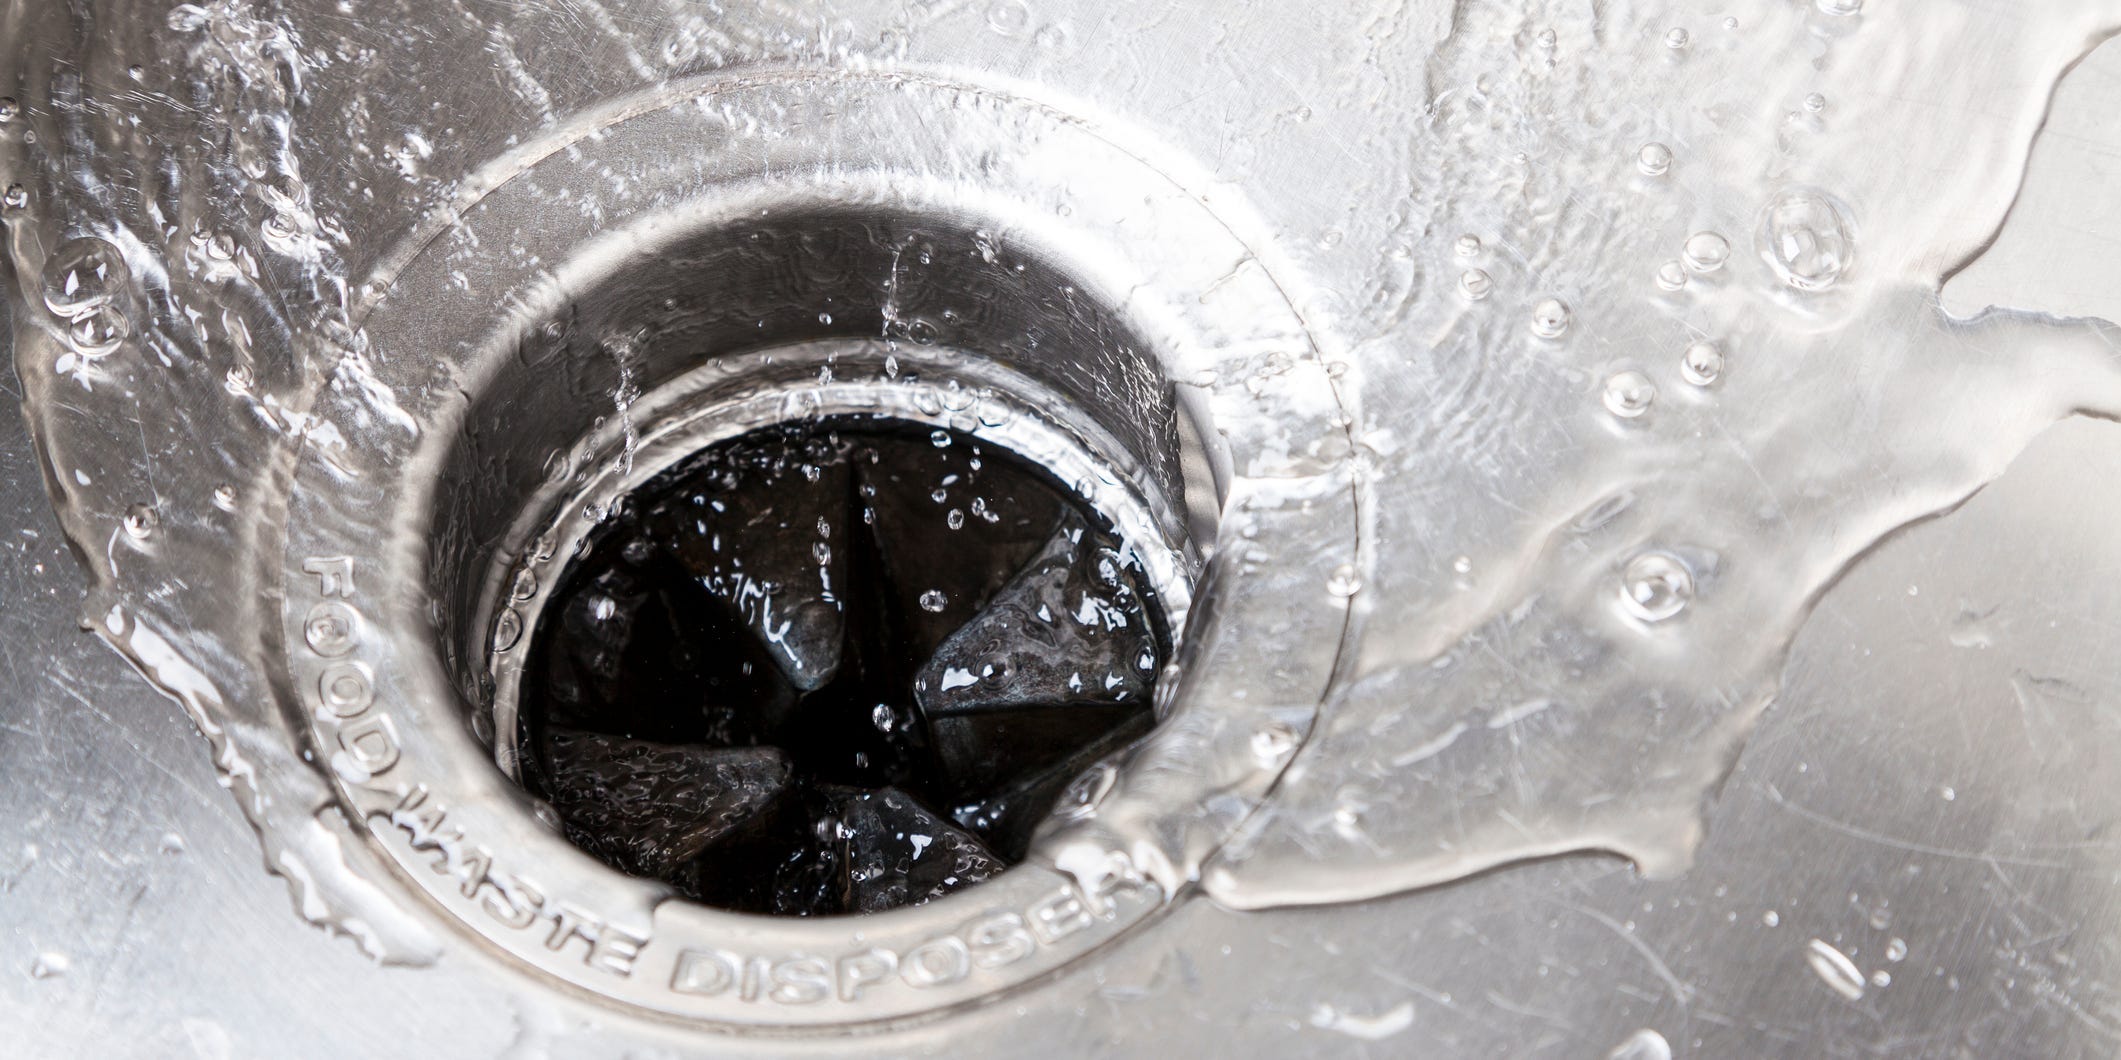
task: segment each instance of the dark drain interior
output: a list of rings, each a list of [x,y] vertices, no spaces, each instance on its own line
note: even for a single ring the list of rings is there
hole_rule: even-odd
[[[519,746],[523,784],[555,806],[571,841],[622,872],[664,880],[688,897],[723,908],[786,915],[863,913],[922,902],[981,882],[1024,856],[1034,827],[1073,778],[1150,728],[1152,691],[1169,639],[1149,585],[1103,518],[1034,464],[966,434],[893,420],[841,417],[774,426],[713,445],[634,493],[571,565],[538,621],[521,687]]]

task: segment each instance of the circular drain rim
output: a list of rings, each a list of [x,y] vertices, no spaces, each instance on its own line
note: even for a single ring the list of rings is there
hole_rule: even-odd
[[[1263,763],[1234,775],[1167,768],[1227,745],[1242,755],[1253,734],[1315,710],[1330,683],[1347,625],[1348,601],[1320,593],[1331,571],[1356,559],[1357,481],[1347,476],[1347,411],[1309,330],[1257,250],[1206,208],[1205,178],[1188,187],[1117,140],[1045,105],[974,86],[897,73],[866,78],[795,73],[689,83],[619,104],[472,176],[473,199],[450,210],[463,241],[417,232],[372,285],[364,326],[377,355],[321,392],[291,472],[282,585],[280,699],[300,718],[349,818],[363,825],[399,881],[471,937],[555,981],[647,1014],[759,1027],[819,1027],[904,1019],[974,1001],[1045,976],[1127,932],[1163,907],[1170,890],[1128,872],[1070,877],[1029,864],[972,891],[919,908],[811,923],[734,914],[673,902],[595,862],[537,822],[536,810],[466,729],[451,673],[432,634],[442,618],[421,586],[430,547],[427,522],[442,458],[412,425],[431,415],[446,424],[461,395],[488,382],[452,372],[511,335],[554,281],[540,260],[576,261],[613,218],[679,226],[711,224],[688,204],[755,200],[761,180],[784,196],[890,202],[917,215],[995,217],[1105,290],[1148,335],[1153,358],[1212,432],[1206,440],[1248,531],[1215,583],[1213,621],[1183,688],[1196,725],[1136,751],[1150,772],[1107,771],[1089,791],[1105,819],[1161,820],[1182,858],[1199,857],[1226,838],[1287,763]],[[645,174],[595,219],[551,212],[535,185],[583,180],[614,151],[652,156],[670,142],[715,144],[728,158],[726,178],[702,189],[699,172]],[[1021,150],[984,174],[995,195],[936,180],[932,159],[953,157],[962,128],[932,128],[937,113]],[[510,250],[486,263],[509,297],[458,287],[452,276],[480,246]],[[848,167],[848,137],[868,137],[876,157]],[[1271,637],[1284,652],[1262,671],[1253,646]],[[1154,879],[1160,851],[1135,846]],[[393,534],[372,534],[382,511]]]

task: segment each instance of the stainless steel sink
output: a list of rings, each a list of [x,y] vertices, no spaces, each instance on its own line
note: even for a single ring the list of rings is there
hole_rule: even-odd
[[[325,2],[53,5],[0,6],[0,217],[16,402],[0,427],[0,486],[17,514],[0,553],[0,968],[0,1006],[21,1055],[1042,1053],[2107,1056],[2121,1038],[2112,823],[2121,816],[2114,544],[2099,491],[2121,470],[2115,169],[2119,11],[1868,3],[1231,5],[1055,3]],[[626,498],[707,446],[767,425],[864,417],[1014,453],[1105,522],[1170,627],[1148,735],[1067,784],[1022,865],[921,903],[860,916],[768,917],[713,908],[584,854],[521,778],[519,713],[547,603]]]

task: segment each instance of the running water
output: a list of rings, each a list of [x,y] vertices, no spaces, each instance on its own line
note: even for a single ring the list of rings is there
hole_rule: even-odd
[[[1047,836],[1042,855],[1078,875],[1148,873],[1172,895],[1197,878],[1218,901],[1245,907],[1347,900],[1442,882],[1513,860],[1567,851],[1612,850],[1652,873],[1681,872],[1699,838],[1702,808],[1775,691],[1780,660],[1814,600],[1881,539],[1966,500],[2050,423],[2072,414],[2121,415],[2112,327],[2001,311],[1958,321],[1938,308],[1939,287],[1992,239],[2014,199],[2053,85],[2121,20],[2121,3],[2053,4],[2000,14],[1965,3],[1747,2],[1708,15],[1697,4],[1622,1],[1603,5],[1475,4],[1361,13],[1273,117],[1290,158],[1354,158],[1353,169],[1318,168],[1172,131],[1196,155],[1228,153],[1200,197],[1252,197],[1294,271],[1361,275],[1308,296],[1312,327],[1332,334],[1354,452],[1308,479],[1237,478],[1211,582],[1243,583],[1249,528],[1351,478],[1365,494],[1365,559],[1318,581],[1320,597],[1354,601],[1357,617],[1327,702],[1249,704],[1242,724],[1196,680],[1092,807]],[[296,447],[329,456],[351,442],[309,410],[320,391],[352,401],[374,430],[422,431],[372,371],[362,314],[389,296],[395,269],[520,170],[479,165],[540,137],[558,151],[585,135],[566,118],[598,102],[518,41],[562,16],[533,5],[490,22],[464,7],[376,34],[462,43],[501,70],[513,132],[387,125],[364,94],[376,57],[320,4],[315,18],[221,0],[97,26],[69,23],[56,5],[18,5],[6,16],[0,159],[16,368],[59,518],[93,576],[84,621],[189,710],[306,918],[353,935],[378,959],[423,962],[437,945],[381,884],[381,870],[294,735],[271,655],[279,524]],[[748,63],[909,72],[973,34],[1006,37],[1031,74],[1092,98],[1109,67],[1147,68],[1139,53],[1048,55],[1072,39],[1054,25],[991,25],[975,4],[817,27],[791,15],[777,34],[659,18],[603,27],[634,90]],[[342,220],[376,199],[403,203],[379,231],[349,231]],[[937,165],[935,180],[977,180],[981,144]],[[638,394],[631,376],[609,403],[624,418]],[[1321,232],[1294,221],[1369,217]],[[750,117],[744,135],[774,136],[769,117]]]

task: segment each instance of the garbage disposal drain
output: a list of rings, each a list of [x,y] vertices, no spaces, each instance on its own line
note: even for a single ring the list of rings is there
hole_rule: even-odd
[[[801,916],[869,912],[917,904],[978,884],[1024,857],[1034,828],[1073,778],[1150,729],[1152,688],[1170,641],[1148,580],[1105,518],[1036,464],[971,434],[879,416],[833,416],[776,424],[716,443],[651,480],[615,507],[564,574],[537,620],[520,692],[519,779],[556,808],[569,840],[618,870],[663,881],[688,898],[735,911]]]

